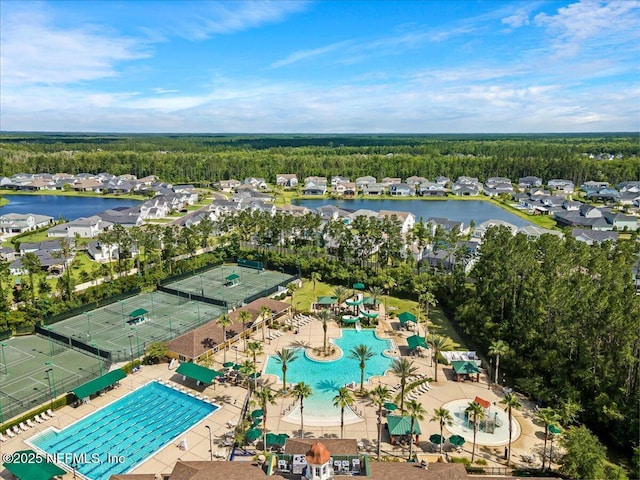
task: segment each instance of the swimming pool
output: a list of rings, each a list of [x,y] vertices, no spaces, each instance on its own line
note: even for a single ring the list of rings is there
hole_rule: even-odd
[[[500,404],[496,405],[492,405],[487,413],[489,419],[494,421],[495,427],[492,433],[485,432],[479,427],[476,433],[476,442],[478,445],[491,446],[499,446],[508,444],[509,438],[509,423],[508,415],[504,410]],[[465,410],[474,399],[462,399],[452,401],[445,404],[443,408],[449,410],[453,419],[453,425],[446,425],[446,429],[452,433],[464,437],[468,442],[473,442],[473,424],[469,423]],[[520,425],[512,414],[512,441],[514,441],[520,436],[521,430]]]
[[[28,443],[50,455],[54,455],[70,469],[72,463],[77,463],[75,470],[90,480],[108,480],[111,475],[125,473],[146,460],[161,448],[195,425],[219,407],[155,382],[151,382],[102,408],[88,416],[59,431],[52,428],[30,439]]]
[[[359,384],[360,380],[359,361],[349,358],[349,353],[353,347],[362,344],[368,345],[374,353],[373,357],[365,363],[365,383],[373,376],[382,375],[388,370],[393,359],[384,355],[383,351],[396,348],[393,341],[378,338],[373,330],[347,330],[343,329],[341,338],[331,340],[331,342],[341,349],[343,354],[340,359],[328,362],[311,360],[300,351],[297,360],[288,364],[287,377],[287,383],[297,383],[303,381],[311,386],[312,396],[304,400],[304,422],[306,426],[340,425],[340,409],[333,406],[333,398],[337,393],[338,389],[348,383],[355,382]],[[281,365],[276,361],[274,356],[268,357],[264,373],[275,375],[282,379]],[[294,423],[299,422],[300,416],[299,405],[283,418]],[[349,409],[345,409],[345,423],[352,423],[361,419]]]

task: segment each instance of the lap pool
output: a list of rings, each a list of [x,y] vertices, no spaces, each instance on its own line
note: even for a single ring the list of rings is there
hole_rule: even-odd
[[[311,386],[312,396],[304,400],[304,424],[313,426],[340,425],[340,409],[333,406],[333,399],[336,395],[339,388],[351,382],[356,382],[359,386],[360,378],[360,369],[358,360],[349,358],[350,352],[354,347],[363,344],[369,346],[375,355],[366,362],[365,373],[365,383],[373,376],[383,375],[389,369],[393,359],[383,354],[384,350],[395,350],[394,341],[378,338],[373,330],[342,330],[341,338],[331,340],[332,343],[342,350],[342,357],[333,361],[317,361],[309,359],[301,349],[296,360],[288,364],[287,377],[287,384],[294,384],[303,381]],[[282,381],[281,365],[277,362],[274,356],[269,356],[264,373],[275,375]],[[294,423],[299,423],[300,417],[299,405],[286,414],[284,419]],[[361,419],[349,409],[345,409],[345,423],[353,423]]]
[[[92,480],[108,480],[112,475],[126,473],[145,461],[159,450],[199,422],[219,407],[193,397],[156,382],[151,382],[61,430],[51,428],[29,439],[28,443],[46,454],[54,455],[63,462],[65,467],[70,470],[74,467],[84,478]],[[78,465],[69,465],[71,457]]]

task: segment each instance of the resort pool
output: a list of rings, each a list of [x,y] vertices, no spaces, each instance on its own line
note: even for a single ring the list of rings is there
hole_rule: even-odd
[[[476,441],[477,445],[492,446],[508,445],[509,437],[508,416],[499,403],[496,405],[491,404],[486,418],[493,422],[493,433],[485,432],[483,428],[478,428],[476,435]],[[445,427],[453,434],[457,434],[465,438],[465,440],[471,444],[473,441],[473,424],[468,422],[465,410],[473,399],[463,399],[446,403],[443,408],[449,410],[453,419],[453,425]],[[512,414],[512,441],[515,441],[520,435],[521,430],[519,424]]]
[[[349,358],[349,352],[356,346],[362,344],[368,345],[374,353],[373,357],[366,362],[365,375],[365,383],[373,376],[382,375],[388,370],[393,359],[384,355],[383,351],[395,348],[394,342],[390,340],[379,339],[373,330],[347,330],[343,329],[341,338],[331,340],[331,342],[342,350],[342,358],[328,362],[311,360],[300,351],[297,359],[288,365],[287,376],[287,381],[289,385],[303,381],[311,386],[312,396],[304,400],[304,422],[306,426],[340,425],[340,409],[333,406],[333,398],[337,393],[338,389],[348,383],[355,382],[359,385],[360,379],[359,361]],[[274,356],[269,356],[264,373],[277,376],[282,380],[281,366],[276,360]],[[299,422],[300,416],[299,405],[286,414],[285,419],[293,423]],[[360,420],[350,409],[345,409],[345,423],[352,423]]]
[[[47,454],[55,455],[70,471],[72,467],[87,479],[94,480],[108,480],[112,475],[125,473],[146,460],[161,448],[195,425],[219,407],[205,402],[155,382],[151,382],[104,407],[90,415],[59,431],[52,428],[32,438],[27,442]]]

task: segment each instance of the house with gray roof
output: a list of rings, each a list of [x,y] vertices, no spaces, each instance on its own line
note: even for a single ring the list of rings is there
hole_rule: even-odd
[[[393,184],[389,186],[389,195],[394,196],[407,197],[415,195],[415,187],[411,185],[404,183],[398,184]]]
[[[589,245],[599,244],[608,241],[610,241],[614,243],[617,242],[619,236],[618,232],[610,231],[600,231],[588,229],[574,228],[571,233],[572,237],[579,241],[586,243]]]
[[[434,182],[424,182],[419,185],[418,190],[419,195],[424,196],[435,196],[442,197],[446,196],[446,191],[445,187],[441,185]]]
[[[96,215],[89,217],[81,217],[72,221],[60,224],[53,227],[46,232],[49,237],[59,237],[74,238],[77,236],[81,238],[94,238],[101,233],[110,228],[111,228],[112,224],[104,221],[101,217]]]
[[[9,234],[17,234],[35,230],[39,228],[46,227],[54,222],[54,218],[49,216],[36,214],[27,214],[9,213],[4,215],[0,216],[0,233]]]

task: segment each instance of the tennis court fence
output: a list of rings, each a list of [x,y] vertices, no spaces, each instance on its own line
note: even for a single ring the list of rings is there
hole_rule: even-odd
[[[87,344],[79,340],[45,328],[39,325],[35,325],[35,333],[46,338],[53,340],[69,348],[80,350],[89,354],[100,357],[106,360],[111,364],[112,362],[112,357],[111,352]]]
[[[228,308],[227,302],[224,300],[208,297],[187,292],[183,292],[176,289],[167,287],[162,285],[158,285],[156,290],[176,296],[185,298],[185,304],[187,299],[190,300],[202,302],[222,307],[226,309]]]

